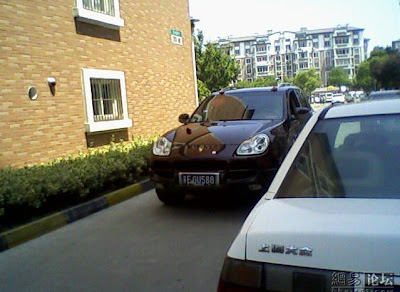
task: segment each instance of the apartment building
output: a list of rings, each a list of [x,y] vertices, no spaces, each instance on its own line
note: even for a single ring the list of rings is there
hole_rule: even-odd
[[[324,85],[328,85],[327,82],[330,70],[334,67],[341,67],[346,71],[350,79],[355,77],[359,65],[366,57],[369,39],[364,38],[363,33],[364,29],[352,27],[347,25],[332,28],[308,30],[307,28],[302,28],[296,32],[285,31],[279,32],[268,31],[263,35],[257,35],[246,37],[237,37],[221,38],[216,42],[221,48],[225,48],[230,54],[234,56],[241,68],[241,73],[239,76],[239,80],[253,81],[255,79],[270,76],[274,76],[282,81],[286,77],[292,78],[299,72],[313,68],[318,72]]]
[[[138,137],[155,136],[178,124],[177,114],[193,111],[196,105],[195,82],[191,26],[187,0],[164,1],[130,0],[56,0],[52,1],[32,0],[0,1],[0,68],[0,167],[16,167],[48,161],[58,157],[77,153],[88,148]]]
[[[392,49],[395,50],[400,51],[400,39],[398,40],[392,41]]]

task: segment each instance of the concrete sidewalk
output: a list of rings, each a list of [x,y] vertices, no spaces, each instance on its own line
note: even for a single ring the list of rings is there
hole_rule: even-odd
[[[47,233],[97,212],[143,193],[153,188],[152,183],[148,180],[143,181],[113,192],[71,208],[51,215],[0,234],[0,252],[18,245]]]

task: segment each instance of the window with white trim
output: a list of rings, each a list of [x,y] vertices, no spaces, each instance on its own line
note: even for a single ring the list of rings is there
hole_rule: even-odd
[[[251,74],[252,72],[252,66],[251,65],[247,65],[246,72],[247,74]]]
[[[299,43],[299,47],[307,47],[307,41],[303,40],[299,40],[298,43]]]
[[[257,68],[257,72],[260,73],[264,73],[268,72],[268,66],[258,66]]]
[[[235,46],[235,55],[240,55],[240,47],[239,46]]]
[[[336,37],[335,40],[335,44],[348,44],[349,42],[349,37]]]
[[[302,69],[308,69],[308,62],[300,62],[299,64],[299,68]]]
[[[256,49],[257,52],[266,52],[266,50],[267,50],[265,45],[261,45],[263,46],[257,46]]]
[[[299,54],[299,58],[304,59],[308,57],[307,54],[307,52],[302,52],[300,53]]]
[[[124,26],[124,20],[120,17],[119,0],[76,0],[76,6],[74,9],[74,16],[80,20],[84,22],[94,23],[103,26],[113,28],[118,28]]]
[[[85,97],[86,113],[86,119],[85,128],[86,132],[95,132],[126,128],[133,126],[132,125],[132,120],[128,118],[125,78],[124,72],[120,71],[89,69],[82,69],[83,79],[83,84]]]

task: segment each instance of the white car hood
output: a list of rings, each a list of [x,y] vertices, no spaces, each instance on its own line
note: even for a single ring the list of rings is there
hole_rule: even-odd
[[[256,214],[247,225],[247,229],[240,231],[246,235],[246,254],[246,258],[250,260],[287,265],[343,271],[364,272],[389,272],[400,276],[400,200],[384,199],[358,199],[304,198],[300,199],[278,199],[268,200],[259,206]],[[286,255],[287,247],[303,248],[307,247],[312,249],[312,256],[296,255],[292,253]],[[272,245],[285,246],[285,253],[272,253]],[[259,251],[264,245],[264,252]]]

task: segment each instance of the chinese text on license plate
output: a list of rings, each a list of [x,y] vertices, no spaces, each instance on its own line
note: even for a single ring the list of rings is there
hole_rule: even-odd
[[[219,173],[179,173],[179,181],[180,185],[189,186],[214,186],[219,184]]]

